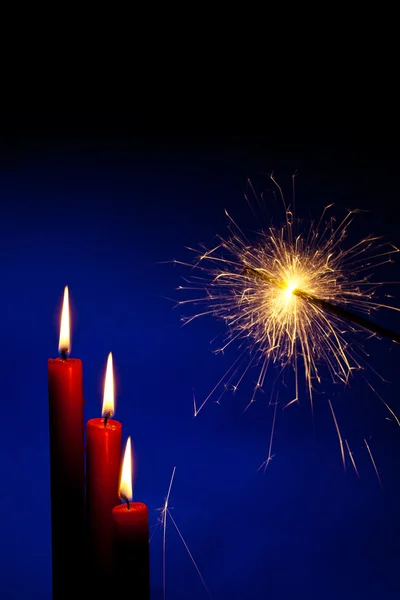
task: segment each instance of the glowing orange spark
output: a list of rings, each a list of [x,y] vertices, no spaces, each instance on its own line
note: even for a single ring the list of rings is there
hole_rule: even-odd
[[[378,480],[381,487],[383,487],[381,479],[377,468],[376,463],[373,456],[369,445],[366,439],[364,439],[364,442],[366,446],[372,463]]]
[[[345,442],[353,467],[358,478],[359,478],[359,473],[354,459],[353,454],[350,449],[347,439],[346,438]]]

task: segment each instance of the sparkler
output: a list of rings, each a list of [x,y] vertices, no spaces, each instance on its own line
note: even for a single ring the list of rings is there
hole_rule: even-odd
[[[370,320],[371,314],[382,308],[399,311],[399,308],[379,302],[377,291],[384,283],[371,280],[374,267],[390,262],[393,254],[399,251],[395,246],[370,235],[349,247],[345,245],[349,228],[357,211],[349,211],[337,226],[334,217],[328,217],[330,206],[324,209],[318,222],[307,225],[296,218],[280,193],[285,209],[285,221],[281,228],[271,227],[260,232],[255,241],[250,241],[229,215],[229,237],[218,237],[218,244],[210,249],[194,250],[196,257],[194,264],[177,262],[191,267],[192,274],[186,285],[178,286],[180,290],[203,292],[201,296],[178,302],[180,306],[190,303],[203,306],[203,310],[183,319],[185,324],[200,316],[211,315],[223,320],[227,327],[227,333],[223,343],[216,352],[221,352],[234,342],[244,349],[205,400],[195,410],[196,416],[220,385],[236,389],[252,366],[259,366],[258,376],[250,402],[254,402],[257,391],[264,386],[266,373],[271,364],[279,367],[281,375],[291,367],[295,374],[295,396],[286,406],[299,400],[299,374],[303,372],[307,392],[311,402],[315,383],[321,383],[322,366],[326,367],[332,380],[347,383],[352,371],[364,367],[363,348],[355,333],[365,332],[400,343],[400,335]]]
[[[341,307],[308,293],[303,290],[295,288],[290,291],[293,295],[303,299],[342,319],[347,320],[381,336],[386,337],[397,343],[400,343],[400,334],[369,320],[364,317],[353,313]],[[263,279],[269,283],[277,285],[283,289],[293,287],[293,286],[282,284],[272,281],[269,277],[264,275],[261,271],[257,271],[247,266],[243,272],[247,275],[251,275]]]

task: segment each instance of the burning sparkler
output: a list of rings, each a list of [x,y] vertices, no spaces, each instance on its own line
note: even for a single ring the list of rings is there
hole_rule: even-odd
[[[377,291],[383,282],[372,282],[372,272],[375,267],[391,261],[391,256],[400,250],[376,237],[371,235],[346,248],[345,241],[356,211],[350,211],[337,226],[334,217],[328,217],[331,206],[326,207],[317,223],[311,222],[308,226],[296,219],[281,194],[285,210],[285,221],[281,228],[271,227],[259,233],[255,242],[249,240],[229,215],[229,237],[219,238],[216,247],[196,253],[195,263],[190,265],[193,276],[178,289],[202,292],[202,296],[178,302],[180,306],[190,303],[203,306],[203,310],[183,319],[186,324],[198,317],[210,314],[223,320],[227,327],[227,335],[218,351],[222,351],[235,341],[245,348],[211,392],[195,411],[196,416],[220,385],[236,389],[251,366],[259,366],[258,376],[250,402],[254,401],[257,391],[263,387],[268,367],[273,364],[279,367],[281,373],[292,367],[295,374],[294,398],[288,405],[299,399],[299,376],[302,371],[310,400],[316,383],[321,383],[320,369],[324,364],[333,381],[347,382],[353,370],[362,368],[362,347],[354,336],[356,332],[366,332],[400,342],[400,335],[376,324],[370,318],[371,314],[381,308],[399,311],[400,309],[377,301]]]

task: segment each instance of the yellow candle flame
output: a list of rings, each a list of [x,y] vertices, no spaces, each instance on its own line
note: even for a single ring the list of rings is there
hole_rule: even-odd
[[[122,493],[130,502],[132,499],[132,462],[131,441],[131,437],[128,437],[126,444],[121,474],[119,491],[121,495]]]
[[[70,353],[70,325],[69,302],[69,297],[68,286],[66,286],[64,290],[63,305],[61,318],[60,331],[59,344],[58,348],[60,352],[64,351]]]
[[[111,351],[108,356],[107,363],[105,379],[102,412],[102,416],[104,417],[111,412],[111,414],[114,414],[115,407],[114,388],[113,361],[112,355]]]

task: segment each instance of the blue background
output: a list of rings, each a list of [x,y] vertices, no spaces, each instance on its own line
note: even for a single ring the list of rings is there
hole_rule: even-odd
[[[57,356],[59,313],[64,285],[69,285],[72,308],[72,355],[84,361],[85,419],[100,416],[104,373],[108,351],[114,354],[117,396],[116,418],[122,422],[124,440],[131,434],[136,458],[134,498],[148,504],[153,535],[151,542],[152,600],[162,599],[162,532],[158,520],[174,466],[176,471],[170,499],[171,512],[214,599],[353,598],[395,598],[400,564],[399,482],[400,429],[358,372],[347,388],[324,381],[322,394],[316,397],[314,429],[307,397],[277,417],[272,460],[266,472],[257,469],[267,457],[273,412],[268,402],[273,373],[267,375],[264,395],[245,413],[255,379],[252,373],[234,395],[228,390],[219,405],[211,400],[193,419],[193,388],[199,405],[235,358],[235,348],[223,355],[213,355],[211,342],[225,327],[210,316],[181,327],[181,316],[192,314],[191,308],[173,308],[183,293],[175,291],[188,271],[170,261],[192,259],[185,246],[212,245],[216,234],[227,234],[224,208],[244,227],[258,227],[244,198],[249,177],[258,193],[273,189],[267,174],[272,171],[290,198],[292,173],[296,170],[297,214],[318,216],[325,205],[335,201],[338,217],[348,208],[365,208],[351,231],[355,241],[373,231],[400,245],[398,225],[399,169],[393,155],[374,140],[322,133],[320,137],[226,131],[208,134],[146,133],[132,127],[107,128],[36,128],[20,126],[2,137],[0,187],[1,341],[0,353],[2,410],[0,499],[1,511],[1,598],[51,598],[51,570],[47,358]],[[171,521],[167,524],[167,598],[201,600],[208,595]],[[400,413],[397,382],[400,348],[386,339],[366,342],[370,363],[389,383],[367,374],[386,402]],[[358,480],[349,463],[345,473],[327,399],[331,398],[344,436],[351,446],[361,475]],[[377,279],[400,280],[400,262],[377,270]],[[381,313],[380,322],[400,332],[400,315]],[[363,441],[369,440],[384,488],[380,487]],[[267,192],[269,214],[277,223],[283,213]],[[290,391],[282,389],[281,399],[289,398]],[[399,297],[396,285],[388,290]]]

